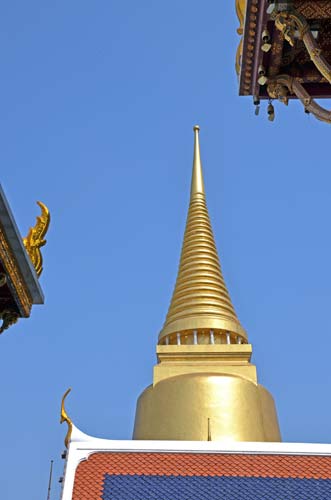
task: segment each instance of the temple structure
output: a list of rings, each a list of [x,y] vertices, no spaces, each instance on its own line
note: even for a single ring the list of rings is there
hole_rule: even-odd
[[[44,238],[50,222],[50,215],[46,206],[42,202],[37,202],[41,209],[41,215],[37,217],[37,223],[29,232],[26,238],[22,238],[17,227],[15,220],[3,190],[0,185],[0,318],[2,322],[0,329],[1,334],[20,318],[29,318],[33,304],[43,304],[44,298],[38,279],[42,271],[42,256],[39,248],[47,242]]]
[[[207,440],[208,432],[214,440],[263,441],[280,441],[280,434],[273,400],[268,391],[257,383],[256,367],[250,363],[252,348],[245,331],[238,320],[223,278],[207,208],[199,144],[199,126],[194,128],[195,140],[190,202],[177,280],[164,326],[159,335],[157,350],[158,363],[154,369],[153,385],[145,390],[138,401],[134,435],[135,439]]]
[[[80,431],[72,422],[65,409],[65,395],[62,401],[61,422],[68,423],[62,496],[62,500],[205,500],[277,500],[317,500],[331,498],[331,445],[321,445],[282,443],[273,399],[267,390],[257,383],[256,367],[250,362],[252,347],[248,342],[248,337],[236,314],[223,278],[207,209],[199,145],[199,127],[196,126],[190,202],[177,279],[166,320],[158,338],[157,351],[157,364],[154,369],[153,384],[144,391],[138,400],[132,441],[118,441],[94,438]]]
[[[331,98],[331,4],[329,0],[236,0],[236,8],[240,25],[237,31],[241,38],[236,55],[236,69],[239,80],[239,95],[252,96],[258,113],[261,100],[269,100],[268,111],[269,119],[274,120],[274,107],[271,100],[277,99],[288,106],[290,99],[299,99],[302,103],[304,111],[327,123],[331,123],[331,111],[316,102],[317,98]]]

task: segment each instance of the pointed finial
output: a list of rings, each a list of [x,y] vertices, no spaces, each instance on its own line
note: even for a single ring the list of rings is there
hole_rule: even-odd
[[[66,410],[65,409],[65,400],[68,395],[71,391],[71,387],[65,393],[63,396],[61,404],[61,415],[60,422],[61,424],[65,422],[66,422],[68,426],[68,430],[65,439],[65,445],[67,449],[69,446],[70,441],[71,437],[73,424],[71,419],[67,414]]]
[[[195,138],[194,141],[194,148],[193,167],[191,187],[191,197],[198,193],[203,194],[205,193],[202,169],[199,140],[199,134],[200,128],[197,124],[193,128]]]
[[[176,338],[182,334],[186,336],[209,333],[211,329],[214,334],[228,335],[233,344],[238,336],[243,343],[247,342],[247,336],[238,319],[225,284],[220,265],[206,203],[199,143],[199,126],[195,125],[193,129],[195,134],[191,195],[180,261],[176,283],[165,323],[159,335],[159,343],[176,342]]]

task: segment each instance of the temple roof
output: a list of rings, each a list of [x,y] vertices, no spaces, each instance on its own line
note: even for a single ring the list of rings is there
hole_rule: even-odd
[[[16,322],[19,317],[29,317],[31,310],[33,304],[43,304],[44,298],[33,263],[25,245],[27,238],[23,239],[20,234],[10,207],[1,186],[0,187],[0,287],[1,291],[0,304],[0,317],[2,321],[0,328],[0,333]],[[30,239],[28,244],[34,236],[32,228],[29,234]],[[37,253],[37,245],[35,245],[34,252]]]
[[[43,304],[44,298],[34,267],[24,247],[23,241],[17,226],[13,215],[1,185],[0,186],[0,225],[6,239],[11,250],[15,257],[18,268],[21,273],[28,291],[31,296],[32,302],[34,304]]]
[[[330,40],[331,18],[331,5],[329,0],[236,0],[236,9],[240,25],[237,32],[241,37],[236,56],[236,69],[239,81],[239,95],[254,95],[254,104],[259,106],[260,99],[277,99],[288,106],[289,99],[300,99],[306,113],[311,113],[320,120],[331,124],[331,111],[317,102],[315,98],[331,98],[331,44]],[[274,118],[274,109],[269,105],[268,112],[269,118],[272,122]],[[259,108],[255,111],[258,115]]]
[[[285,500],[313,500],[331,498],[331,445],[326,445],[279,443],[232,443],[157,441],[116,441],[93,438],[82,433],[74,427],[67,458],[66,471],[62,500],[191,500],[218,500],[222,499],[241,500],[274,500],[278,498]]]
[[[300,457],[292,456],[208,454],[128,453],[98,453],[91,456],[89,460],[80,464],[77,471],[73,496],[73,500],[83,500],[101,498],[105,500],[144,500],[149,499],[168,500],[216,500],[231,498],[231,500],[248,500],[281,498],[285,500],[294,498],[299,499],[303,498],[312,500],[330,497],[331,489],[330,467],[331,457]]]

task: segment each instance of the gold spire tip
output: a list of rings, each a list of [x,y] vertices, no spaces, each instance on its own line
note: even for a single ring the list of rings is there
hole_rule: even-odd
[[[193,166],[191,186],[191,197],[196,194],[199,193],[204,195],[205,191],[204,190],[204,184],[203,177],[201,160],[200,156],[199,133],[200,129],[199,125],[195,125],[193,128],[195,136],[194,137],[194,145]]]

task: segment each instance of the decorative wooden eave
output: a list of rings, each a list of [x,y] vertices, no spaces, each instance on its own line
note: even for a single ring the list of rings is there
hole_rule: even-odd
[[[253,96],[256,104],[261,99],[279,98],[287,105],[288,99],[301,99],[306,111],[312,113],[318,118],[324,121],[331,122],[331,112],[318,105],[313,100],[317,98],[331,98],[331,45],[330,41],[331,25],[331,2],[327,0],[236,0],[236,9],[240,25],[237,31],[241,38],[236,57],[236,68],[239,80],[239,95]],[[275,92],[275,84],[279,75],[282,81],[280,92]],[[284,77],[288,77],[288,84],[284,85]],[[272,82],[272,91],[267,87]]]
[[[37,274],[30,257],[25,247],[9,205],[1,186],[0,187],[0,318],[4,322],[0,328],[0,333],[11,324],[15,322],[21,317],[29,317],[31,310],[33,304],[43,304],[44,298],[42,290],[39,283]]]
[[[266,0],[246,0],[245,16],[242,28],[243,34],[242,53],[240,58],[239,73],[239,95],[261,96],[259,98],[268,98],[267,90],[258,84],[259,65],[264,66],[267,76],[273,77],[280,73],[284,73],[282,66],[286,62],[282,53],[284,49],[284,35],[276,28],[274,20],[267,12],[270,3]],[[294,0],[293,7],[297,13],[305,18],[308,23],[315,22],[325,24],[331,23],[331,3],[327,0]],[[323,75],[317,76],[317,70],[315,75],[304,74],[299,79],[300,83],[304,84],[306,89],[313,98],[331,97],[331,85]],[[262,49],[263,42],[262,34],[265,29],[269,30],[271,49],[266,54]],[[331,64],[331,46],[326,44],[324,39],[321,49]],[[295,56],[289,67],[296,61]]]
[[[259,31],[262,26],[262,22],[260,22],[259,18],[266,10],[265,6],[266,2],[265,0],[246,0],[245,15],[243,19],[239,17],[240,25],[237,31],[240,35],[242,33],[237,55],[236,65],[236,69],[239,79],[239,95],[255,95],[257,68],[256,66],[259,59],[261,50],[258,42],[259,38]]]

